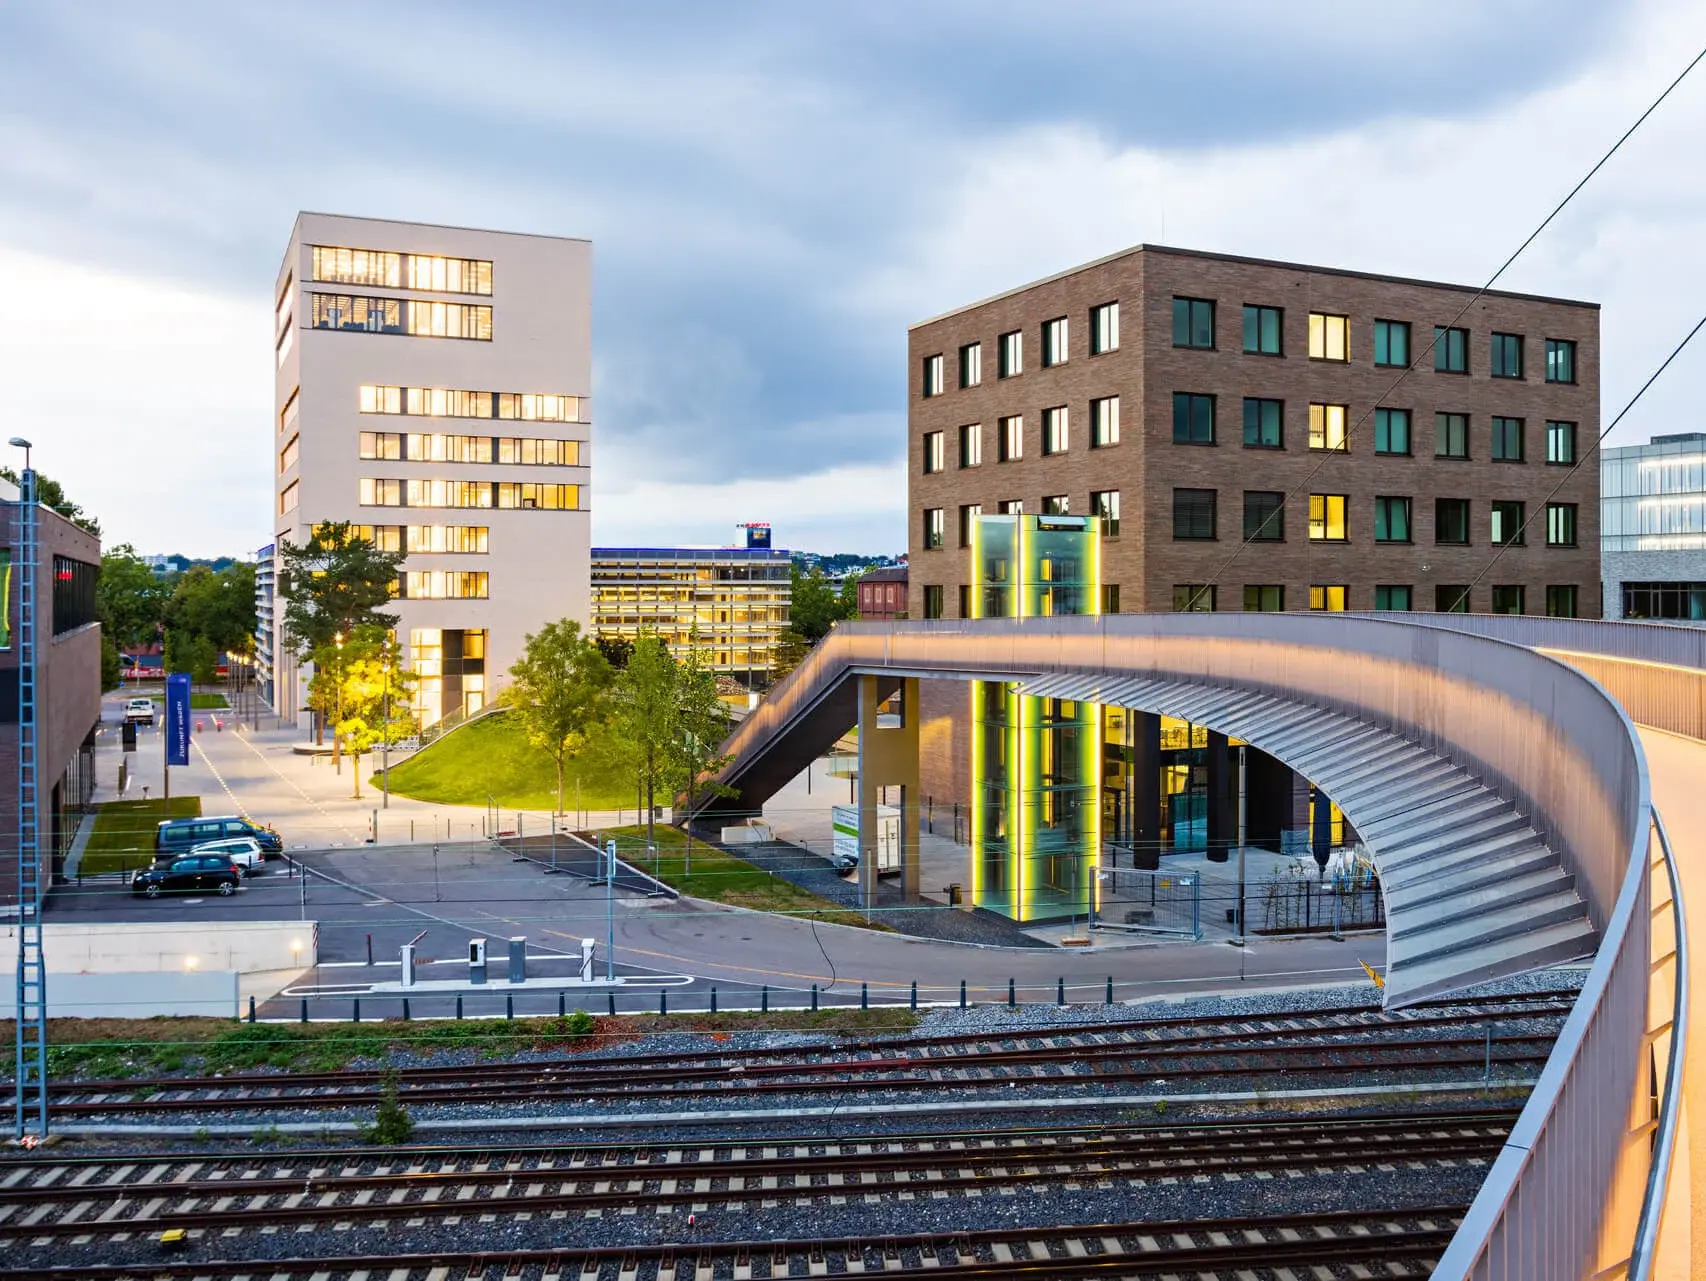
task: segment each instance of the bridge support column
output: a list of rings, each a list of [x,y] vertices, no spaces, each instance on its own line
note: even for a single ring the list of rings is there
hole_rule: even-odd
[[[1160,867],[1161,796],[1160,781],[1160,714],[1134,711],[1129,713],[1132,725],[1132,767],[1133,787],[1130,802],[1130,827],[1136,867],[1154,870]]]
[[[1206,813],[1206,844],[1208,861],[1223,863],[1228,861],[1230,849],[1236,840],[1231,813],[1230,796],[1232,785],[1228,740],[1225,734],[1208,730],[1205,755],[1207,778]]]
[[[860,857],[859,878],[861,905],[868,909],[876,906],[879,865],[879,791],[886,787],[898,787],[901,791],[899,850],[903,894],[910,899],[919,893],[920,774],[919,755],[919,681],[913,677],[901,681],[899,727],[879,727],[878,718],[880,699],[877,676],[860,676],[858,689]]]

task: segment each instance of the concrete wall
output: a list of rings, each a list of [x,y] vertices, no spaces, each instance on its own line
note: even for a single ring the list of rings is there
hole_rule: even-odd
[[[234,1018],[239,1014],[239,974],[232,970],[154,973],[49,973],[47,977],[48,1011],[49,1018],[134,1018],[193,1015]],[[15,1018],[16,995],[14,983],[0,983],[0,1018]]]
[[[317,922],[308,921],[247,922],[44,924],[44,949],[49,975],[145,973],[186,973],[194,970],[248,972],[305,968],[317,963]],[[16,947],[16,926],[0,926],[0,963],[8,967],[0,975],[0,985],[10,991]]]

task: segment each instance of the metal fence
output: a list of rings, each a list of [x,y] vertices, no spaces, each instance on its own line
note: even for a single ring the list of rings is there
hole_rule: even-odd
[[[1202,877],[1191,873],[1174,873],[1114,867],[1103,870],[1101,900],[1097,923],[1099,928],[1119,929],[1200,938],[1202,934]]]

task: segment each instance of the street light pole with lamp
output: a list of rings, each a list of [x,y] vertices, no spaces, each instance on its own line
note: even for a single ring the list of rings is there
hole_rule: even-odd
[[[382,808],[388,809],[389,797],[388,766],[388,747],[392,729],[390,692],[389,685],[392,639],[388,635],[382,643],[381,650],[383,701],[383,715],[381,739],[382,768],[381,773],[383,798]]]
[[[335,675],[336,689],[336,708],[333,738],[334,769],[341,778],[341,735],[343,692],[343,662],[342,657],[344,636],[339,630],[334,636],[337,654]]]

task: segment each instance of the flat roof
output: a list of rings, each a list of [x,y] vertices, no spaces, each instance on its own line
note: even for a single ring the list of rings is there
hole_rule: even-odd
[[[1182,248],[1173,246],[1140,243],[1136,245],[946,311],[909,325],[908,332],[940,321],[1119,260],[1140,253],[1152,253],[1265,267],[1471,293],[1481,293],[1487,296],[1587,308],[1599,310],[1601,304],[1579,300],[1493,289],[1377,273]]]
[[[310,216],[389,224],[404,227],[417,227],[545,239],[555,239],[590,244],[590,238],[557,235],[550,233],[512,231],[505,229],[376,217],[354,214],[333,213],[328,211],[300,210],[297,216],[297,223],[305,216]]]

